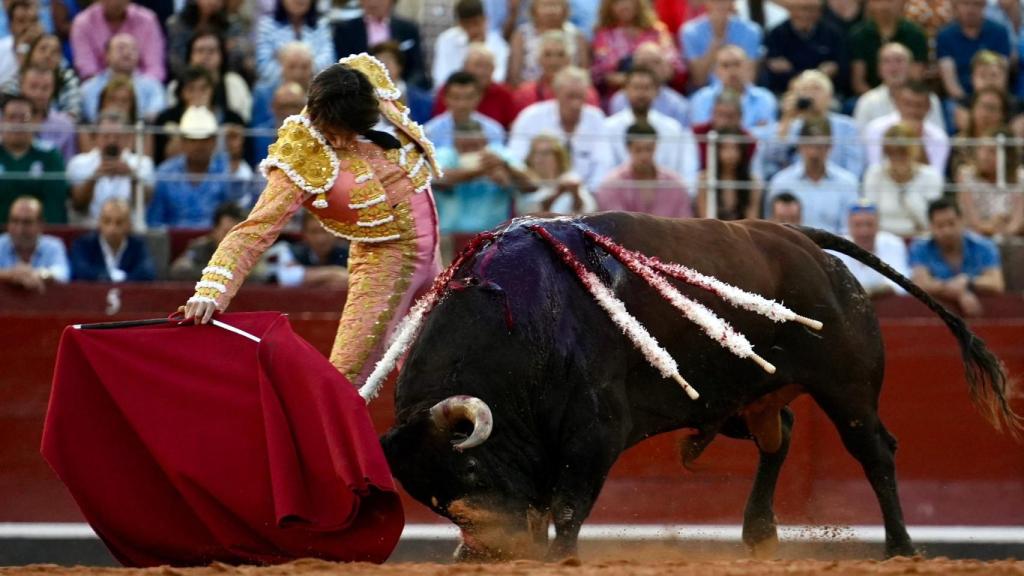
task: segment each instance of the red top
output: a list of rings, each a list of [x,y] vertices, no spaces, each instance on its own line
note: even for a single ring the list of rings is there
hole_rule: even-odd
[[[488,84],[477,110],[478,112],[495,120],[507,130],[515,119],[517,113],[514,102],[512,92],[504,85],[492,82]],[[443,95],[444,91],[443,86],[435,100],[432,116],[440,115],[446,111]]]

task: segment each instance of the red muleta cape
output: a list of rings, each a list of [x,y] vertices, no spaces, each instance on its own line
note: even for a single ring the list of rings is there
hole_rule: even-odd
[[[41,452],[71,492],[88,521],[119,561],[128,566],[203,565],[216,561],[231,563],[280,563],[306,556],[338,561],[384,562],[395,547],[405,522],[400,501],[366,406],[351,384],[317,350],[293,332],[285,315],[274,312],[223,314],[216,318],[261,338],[260,344],[216,326],[167,325],[91,330],[68,327],[61,338]]]

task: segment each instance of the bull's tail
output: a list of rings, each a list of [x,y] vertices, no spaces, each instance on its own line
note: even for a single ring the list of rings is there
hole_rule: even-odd
[[[951,312],[914,283],[872,254],[850,241],[820,229],[796,226],[790,226],[805,235],[823,249],[833,250],[860,261],[894,282],[926,305],[944,321],[957,340],[960,347],[968,386],[973,403],[996,430],[1008,432],[1015,439],[1020,440],[1024,425],[1024,419],[1011,408],[1008,399],[1011,389],[1004,366],[987,347],[982,339],[975,335],[960,317]]]

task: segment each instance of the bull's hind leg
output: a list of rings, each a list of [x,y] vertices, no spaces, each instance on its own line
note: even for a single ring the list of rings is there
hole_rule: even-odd
[[[754,483],[745,508],[742,535],[743,540],[756,558],[771,558],[775,556],[778,542],[776,521],[773,509],[773,503],[778,478],[789,449],[792,428],[794,421],[794,415],[788,407],[784,407],[779,413],[780,431],[778,443],[767,447],[758,442],[759,461]]]

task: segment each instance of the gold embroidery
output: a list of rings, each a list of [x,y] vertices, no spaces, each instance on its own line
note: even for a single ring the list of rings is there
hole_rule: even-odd
[[[310,193],[318,193],[327,191],[337,177],[339,161],[334,151],[303,115],[288,117],[278,131],[277,141],[268,148],[268,158],[260,165],[265,173],[272,167],[278,167],[286,173],[296,186]]]

